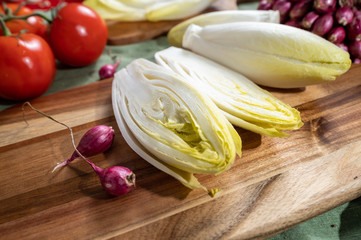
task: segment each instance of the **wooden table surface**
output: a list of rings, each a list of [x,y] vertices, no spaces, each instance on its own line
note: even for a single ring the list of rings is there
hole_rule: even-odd
[[[109,151],[90,158],[97,165],[103,168],[114,165],[123,165],[133,170],[137,176],[137,188],[126,196],[112,197],[103,191],[97,177],[89,165],[80,159],[54,173],[52,169],[57,163],[66,160],[73,152],[69,131],[26,107],[26,115],[29,125],[24,124],[20,104],[0,112],[0,239],[175,239],[237,239],[266,238],[360,196],[361,186],[361,65],[354,65],[348,72],[333,82],[301,89],[285,90],[269,89],[274,95],[298,109],[305,124],[300,130],[289,132],[293,135],[288,138],[263,137],[248,131],[237,129],[243,140],[243,156],[235,161],[231,169],[217,176],[198,175],[201,182],[209,188],[219,187],[223,189],[222,194],[213,200],[202,190],[190,191],[174,179],[144,161],[127,145],[119,131],[113,115],[111,103],[111,79],[41,97],[31,101],[34,107],[71,126],[77,142],[88,129],[99,124],[111,125],[115,130],[115,140]]]

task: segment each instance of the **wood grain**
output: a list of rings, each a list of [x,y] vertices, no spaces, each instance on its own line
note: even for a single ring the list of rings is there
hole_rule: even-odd
[[[356,129],[361,129],[361,65],[354,65],[348,72],[333,82],[301,89],[286,90],[268,89],[277,97],[299,109],[305,125],[299,130],[290,132],[291,138],[276,138],[264,137],[241,129],[237,129],[243,140],[243,157],[237,160],[230,170],[218,176],[198,175],[201,182],[209,188],[220,187],[224,190],[218,198],[212,199],[202,190],[190,191],[171,177],[151,166],[129,148],[119,131],[112,112],[110,95],[111,79],[35,99],[31,104],[72,127],[77,141],[92,126],[103,124],[113,126],[116,135],[112,148],[103,154],[91,157],[92,162],[103,168],[114,165],[123,165],[133,170],[137,176],[137,189],[124,197],[111,197],[104,192],[90,166],[81,160],[76,160],[70,165],[52,174],[51,170],[57,163],[67,159],[73,151],[68,130],[26,108],[27,127],[22,118],[21,105],[0,112],[0,229],[0,239],[202,239],[239,239],[266,238],[361,195],[361,132]]]
[[[108,31],[108,45],[124,45],[143,41],[148,40],[167,33],[171,28],[186,19],[182,19],[180,20],[174,20],[154,22],[146,21],[127,22],[121,21],[107,21]],[[204,11],[205,12],[227,10],[234,10],[238,8],[236,0],[216,0],[209,8]]]

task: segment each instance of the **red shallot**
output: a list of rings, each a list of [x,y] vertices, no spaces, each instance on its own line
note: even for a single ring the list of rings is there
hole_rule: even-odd
[[[352,41],[349,45],[349,51],[352,57],[355,58],[359,58],[360,60],[361,56],[361,41]]]
[[[346,36],[346,32],[342,26],[340,26],[333,29],[328,33],[328,37],[327,38],[330,42],[335,43],[339,43],[343,42]]]
[[[114,132],[113,128],[108,126],[103,125],[99,125],[92,128],[85,133],[78,144],[77,149],[83,156],[88,157],[96,155],[104,152],[109,149],[112,144],[114,136]],[[77,151],[74,151],[71,157],[67,160],[57,165],[53,170],[54,172],[58,168],[64,166],[68,164],[76,158],[80,157]]]
[[[347,29],[347,33],[348,39],[352,40],[356,40],[357,41],[361,40],[361,18],[359,17],[354,17],[352,21],[348,26]]]
[[[329,32],[333,26],[333,18],[332,13],[327,13],[329,14],[325,14],[318,18],[315,22],[312,29],[312,32],[320,36],[323,36]]]
[[[299,28],[302,28],[301,23],[299,20],[295,19],[291,19],[284,24],[286,25],[291,26]]]
[[[261,10],[271,10],[273,5],[273,1],[271,0],[261,0],[259,3],[258,8],[256,9]]]
[[[123,195],[129,192],[135,188],[135,183],[136,177],[134,173],[129,169],[125,167],[119,166],[114,166],[104,169],[101,168],[92,163],[89,159],[85,158],[83,159],[89,163],[99,178],[102,186],[105,191],[112,195],[119,196]]]
[[[104,169],[101,168],[92,163],[90,160],[83,156],[81,152],[76,148],[74,141],[73,133],[71,128],[65,124],[56,120],[50,116],[38,110],[32,106],[29,102],[25,102],[22,107],[24,121],[27,123],[24,113],[24,108],[26,104],[35,111],[39,113],[53,121],[62,125],[66,127],[70,132],[72,143],[76,153],[76,156],[79,156],[89,163],[99,178],[102,186],[109,194],[118,196],[123,195],[135,188],[135,174],[129,169],[125,167],[119,166],[115,166]],[[99,128],[95,128],[95,132],[105,129],[106,134],[103,137],[111,136],[109,137],[113,138],[113,132],[111,128],[97,127]],[[83,142],[95,144],[91,142],[93,131],[89,131],[84,135]],[[89,150],[85,150],[94,154],[97,151]],[[108,143],[101,146],[108,146],[109,141],[103,141]],[[99,147],[98,152],[100,149],[104,149],[103,147]],[[83,149],[87,149],[84,145]]]
[[[336,0],[314,0],[314,4],[313,6],[314,8],[317,12],[322,14],[325,13],[333,12],[336,8]]]
[[[288,14],[290,10],[292,5],[291,2],[286,1],[282,0],[279,0],[275,2],[272,8],[272,10],[279,11],[281,22],[282,23],[284,23],[288,17]]]
[[[101,67],[99,71],[99,75],[100,79],[104,79],[113,77],[121,61],[119,60],[114,64],[107,64]]]
[[[341,25],[345,26],[351,23],[353,19],[354,15],[353,11],[348,7],[341,7],[336,10],[335,15],[336,22],[340,24]]]
[[[312,7],[312,1],[310,0],[302,0],[298,2],[294,4],[294,5],[291,9],[289,14],[290,18],[294,19],[297,18],[302,18]]]
[[[301,24],[303,27],[303,28],[307,29],[311,29],[314,23],[319,17],[320,16],[316,13],[312,11],[308,13],[307,13],[302,20]]]

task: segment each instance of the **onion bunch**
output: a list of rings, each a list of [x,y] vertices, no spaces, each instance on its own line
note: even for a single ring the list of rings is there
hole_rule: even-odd
[[[261,0],[258,6],[258,10],[278,10],[280,14],[280,19],[281,23],[306,30],[318,35],[328,40],[343,49],[349,52],[354,63],[361,63],[361,11],[359,10],[361,6],[361,0]]]

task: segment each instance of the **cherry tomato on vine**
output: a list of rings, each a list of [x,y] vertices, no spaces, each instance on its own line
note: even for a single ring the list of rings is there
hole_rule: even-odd
[[[38,35],[46,39],[47,32],[48,28],[48,26],[45,20],[40,17],[36,16],[32,16],[24,20],[18,19],[10,20],[6,22],[6,25],[13,34],[18,33],[22,30],[27,30],[28,33],[33,33]],[[22,6],[16,14],[13,15],[18,16],[23,16],[27,15],[35,13],[34,12],[34,11],[28,7]],[[20,4],[11,3],[7,3],[6,6],[14,13],[17,9],[19,5]],[[0,13],[5,13],[3,6],[0,3]],[[2,36],[2,30],[0,27],[0,33]]]
[[[55,75],[56,70],[55,59],[51,49],[47,42],[39,36],[31,33],[26,33],[16,36],[0,36],[0,47],[1,51],[0,58],[0,98],[3,98],[11,100],[24,100],[40,96],[46,91],[51,84]]]
[[[55,56],[59,61],[67,65],[78,67],[89,65],[96,61],[102,53],[105,47],[107,41],[108,33],[107,27],[103,19],[92,9],[80,3],[70,3],[59,10],[51,25],[49,35],[49,41]]]

